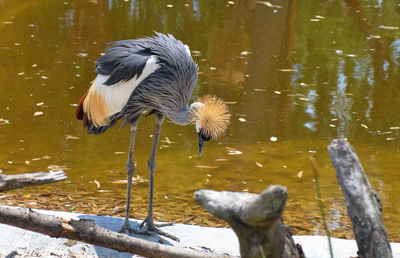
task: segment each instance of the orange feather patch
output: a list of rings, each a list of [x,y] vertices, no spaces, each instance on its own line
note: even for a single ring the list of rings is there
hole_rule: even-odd
[[[87,115],[89,120],[97,127],[101,126],[105,126],[109,124],[108,118],[109,114],[108,109],[106,103],[104,99],[101,95],[96,92],[95,87],[95,81],[94,81],[91,86],[83,103],[83,110]]]

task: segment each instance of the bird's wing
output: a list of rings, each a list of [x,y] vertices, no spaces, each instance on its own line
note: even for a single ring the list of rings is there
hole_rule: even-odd
[[[96,61],[96,67],[95,72],[99,74],[108,76],[108,79],[102,84],[109,86],[121,82],[128,81],[136,75],[136,79],[141,75],[144,68],[148,59],[152,57],[151,49],[140,46],[140,41],[136,40],[124,40],[111,43],[111,47],[107,49],[105,54]]]
[[[76,115],[78,119],[84,120],[86,115],[86,125],[92,124],[96,127],[109,126],[112,121],[111,117],[119,113],[124,108],[133,92],[138,85],[152,73],[156,71],[159,67],[157,56],[152,53],[148,47],[145,47],[141,40],[128,40],[111,43],[104,56],[100,57],[97,61],[96,71],[98,74],[85,96],[81,100],[78,106]]]

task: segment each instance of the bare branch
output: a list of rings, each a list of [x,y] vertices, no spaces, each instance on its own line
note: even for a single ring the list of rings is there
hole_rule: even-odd
[[[372,187],[365,174],[358,157],[349,143],[343,139],[335,139],[328,147],[329,154],[336,171],[336,175],[346,201],[347,210],[351,220],[359,251],[359,257],[375,257],[377,258],[392,257],[391,249],[381,215],[382,211],[382,206],[380,200]]]
[[[5,191],[19,188],[34,185],[38,185],[50,183],[60,181],[66,179],[67,177],[64,171],[56,171],[54,172],[41,172],[21,174],[11,175],[0,174],[0,191]]]
[[[285,257],[304,257],[300,247],[295,244],[292,238],[292,233],[289,227],[283,225],[282,216],[287,197],[287,191],[285,187],[279,186],[270,186],[260,194],[243,193],[226,191],[220,192],[209,190],[197,190],[194,195],[195,200],[199,202],[203,207],[215,216],[228,222],[232,227],[239,239],[240,245],[240,249],[242,257],[274,257],[278,258]]]
[[[29,209],[23,208],[0,206],[0,223],[6,224],[49,235],[53,237],[61,237],[80,241],[117,250],[123,252],[127,252],[152,257],[225,257],[217,255],[193,250],[180,247],[164,245],[133,237],[106,229],[99,226],[92,220],[83,219],[67,221],[53,216],[35,212]]]

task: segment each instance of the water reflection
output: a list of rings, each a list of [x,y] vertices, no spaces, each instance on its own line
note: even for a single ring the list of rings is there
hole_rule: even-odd
[[[325,147],[334,137],[347,137],[355,147],[372,182],[383,201],[385,221],[391,238],[398,240],[400,221],[396,216],[399,191],[396,174],[399,168],[399,89],[400,32],[398,27],[399,7],[395,1],[360,1],[354,0],[332,1],[165,1],[146,0],[126,1],[120,0],[98,1],[0,0],[0,138],[0,169],[5,173],[45,170],[50,164],[65,166],[71,183],[41,187],[47,198],[58,192],[52,201],[60,209],[110,214],[110,210],[122,208],[125,196],[125,186],[114,182],[125,178],[125,167],[129,130],[115,128],[100,136],[86,136],[79,122],[74,120],[73,113],[77,102],[94,77],[94,63],[106,43],[115,40],[152,35],[156,31],[173,34],[190,46],[194,58],[200,68],[198,83],[193,98],[210,93],[227,100],[233,116],[229,132],[217,141],[207,145],[201,161],[195,159],[196,139],[193,128],[164,123],[161,139],[169,138],[170,144],[163,142],[157,158],[156,187],[156,210],[161,218],[200,223],[219,223],[198,209],[191,196],[195,188],[258,192],[271,183],[285,185],[289,188],[290,198],[285,219],[300,233],[323,233],[307,156],[316,154],[321,172],[321,182],[334,233],[341,236],[351,236],[342,198]],[[154,128],[153,117],[141,120],[137,138],[137,174],[147,178],[146,165]],[[144,181],[135,186],[134,213],[138,217],[146,214],[147,185]],[[30,198],[39,205],[47,203],[34,188],[6,193],[17,203]],[[93,180],[101,183],[99,190]]]

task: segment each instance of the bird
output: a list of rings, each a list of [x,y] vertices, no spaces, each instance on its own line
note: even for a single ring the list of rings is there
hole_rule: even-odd
[[[81,98],[75,112],[76,118],[82,121],[87,133],[96,135],[101,134],[121,120],[121,127],[130,124],[130,139],[127,166],[127,191],[125,220],[119,232],[128,234],[131,232],[145,234],[157,233],[178,241],[179,239],[159,229],[153,219],[153,207],[154,175],[156,166],[155,158],[163,121],[165,117],[174,123],[180,125],[194,125],[197,134],[198,144],[198,157],[200,158],[205,142],[216,138],[225,132],[229,124],[230,114],[225,102],[218,97],[209,95],[199,98],[189,105],[192,93],[197,81],[198,71],[198,66],[192,58],[190,48],[172,35],[155,32],[153,36],[117,41],[107,44],[104,54],[96,60],[95,71],[97,75],[86,92]],[[149,178],[149,198],[148,215],[139,226],[144,229],[138,231],[130,227],[129,218],[132,179],[135,172],[135,167],[133,158],[135,137],[139,119],[153,114],[156,119],[156,126],[151,151],[147,163]]]

